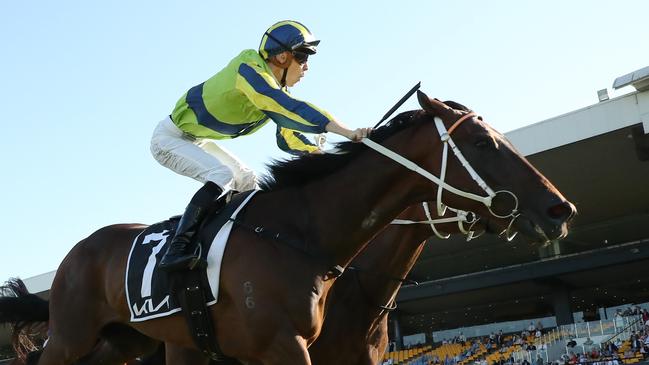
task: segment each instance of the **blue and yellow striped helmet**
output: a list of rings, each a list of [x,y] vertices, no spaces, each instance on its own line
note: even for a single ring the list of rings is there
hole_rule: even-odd
[[[316,47],[320,41],[316,39],[307,27],[297,21],[287,20],[276,23],[269,28],[262,37],[259,48],[260,55],[265,59],[269,58],[285,51],[293,51],[297,50],[303,53],[312,54],[316,54]]]

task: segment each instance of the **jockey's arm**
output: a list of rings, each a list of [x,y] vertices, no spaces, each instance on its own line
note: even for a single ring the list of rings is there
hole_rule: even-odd
[[[272,75],[256,67],[244,63],[240,65],[236,85],[237,89],[241,90],[253,104],[267,115],[277,124],[282,127],[308,133],[320,133],[326,131],[341,135],[353,141],[358,141],[369,134],[370,128],[360,128],[351,130],[335,119],[332,115],[310,103],[294,98],[285,90],[280,87]]]
[[[343,124],[339,122],[334,119],[326,125],[326,131],[334,133],[340,135],[349,139],[355,142],[358,142],[364,138],[370,135],[371,128],[358,128],[354,130],[349,129]]]
[[[278,125],[276,133],[277,143],[279,148],[288,153],[295,155],[301,155],[311,153],[319,153],[319,147],[312,143],[302,134],[294,130],[284,128]]]

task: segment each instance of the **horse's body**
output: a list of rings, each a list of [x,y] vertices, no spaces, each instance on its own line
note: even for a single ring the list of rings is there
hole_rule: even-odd
[[[240,227],[233,229],[222,263],[218,303],[210,307],[220,345],[225,354],[249,363],[306,365],[312,363],[307,350],[321,331],[328,294],[334,281],[330,276],[333,265],[346,266],[380,230],[408,206],[436,198],[430,182],[362,146],[347,144],[348,156],[307,156],[274,169],[275,182],[252,200],[243,219],[248,226],[262,225],[271,231],[284,233],[308,247],[307,254],[282,243],[260,238],[250,230]],[[175,315],[131,324],[124,293],[124,273],[131,242],[144,227],[137,225],[116,225],[101,229],[74,247],[59,267],[51,289],[50,306],[50,340],[38,364],[70,364],[91,351],[102,333],[117,324],[130,326],[148,337],[183,347],[194,347],[181,315]],[[524,217],[515,222],[516,228],[534,239],[543,241],[566,236],[566,222],[574,212],[574,207],[539,173],[524,160],[504,139],[474,116],[457,129],[463,143],[458,143],[470,160],[478,164],[476,170],[497,190],[506,189],[517,196]],[[374,133],[382,145],[418,164],[427,171],[436,171],[441,153],[432,121],[433,115],[441,117],[448,126],[464,115],[420,94],[420,102],[426,111],[410,114],[408,120]],[[465,175],[457,162],[450,161],[447,179],[460,189],[477,194],[479,190]],[[488,215],[489,210],[477,202],[455,196],[445,192],[443,198],[451,206]]]

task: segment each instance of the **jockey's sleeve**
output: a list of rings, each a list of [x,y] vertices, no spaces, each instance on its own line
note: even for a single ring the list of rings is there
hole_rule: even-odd
[[[294,130],[284,128],[278,125],[276,132],[277,144],[280,149],[288,153],[295,155],[301,155],[311,153],[318,150],[317,146],[309,141],[304,135]]]
[[[327,124],[335,119],[329,113],[309,103],[294,98],[279,86],[273,76],[259,67],[255,67],[243,62],[239,67],[236,82],[236,88],[242,91],[254,106],[261,110],[277,124],[282,127],[309,133],[323,133]]]

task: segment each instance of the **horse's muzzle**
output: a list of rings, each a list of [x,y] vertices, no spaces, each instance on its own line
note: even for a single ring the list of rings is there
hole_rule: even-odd
[[[564,200],[547,208],[545,216],[537,223],[537,230],[541,230],[545,237],[549,240],[561,239],[567,236],[568,232],[568,224],[577,213],[575,206],[570,201]]]

